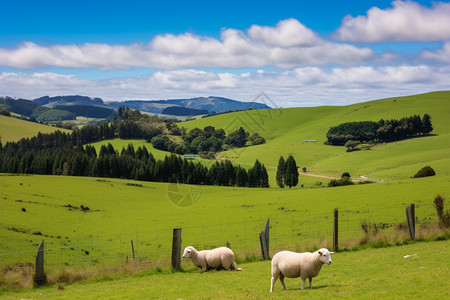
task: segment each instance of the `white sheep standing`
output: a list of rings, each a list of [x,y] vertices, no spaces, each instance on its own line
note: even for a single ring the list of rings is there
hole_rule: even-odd
[[[285,277],[292,278],[302,277],[302,288],[303,290],[307,278],[309,278],[309,286],[312,290],[312,278],[318,275],[324,263],[331,264],[332,262],[330,255],[335,253],[323,248],[313,253],[310,252],[300,253],[288,251],[282,251],[275,254],[272,259],[271,266],[271,275],[272,273],[270,293],[272,292],[277,278],[279,277],[284,290],[286,290],[284,279]]]
[[[184,250],[182,257],[185,258],[191,258],[192,262],[196,267],[201,268],[202,272],[212,269],[220,270],[220,269],[241,271],[241,268],[236,268],[236,264],[234,260],[234,254],[232,250],[226,247],[221,247],[210,250],[206,250],[198,251],[192,246],[187,246]]]

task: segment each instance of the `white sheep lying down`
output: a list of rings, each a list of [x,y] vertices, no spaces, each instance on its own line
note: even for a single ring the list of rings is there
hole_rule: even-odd
[[[324,263],[331,264],[332,262],[330,254],[335,253],[323,248],[313,253],[309,252],[299,253],[288,251],[282,251],[275,254],[272,259],[271,266],[271,275],[272,273],[270,292],[272,292],[276,281],[279,277],[284,290],[286,290],[284,279],[285,277],[292,278],[302,277],[302,288],[303,290],[307,278],[309,278],[309,286],[312,290],[312,278],[318,275]]]
[[[236,264],[234,260],[234,254],[232,250],[226,247],[220,247],[215,249],[198,251],[192,246],[189,246],[184,249],[183,258],[190,258],[195,266],[199,268],[204,272],[213,269],[220,270],[220,269],[241,271],[241,268],[236,268]]]

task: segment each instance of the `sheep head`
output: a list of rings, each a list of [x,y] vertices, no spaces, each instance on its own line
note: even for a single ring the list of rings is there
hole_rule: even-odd
[[[332,263],[331,254],[335,253],[328,250],[329,249],[323,248],[317,251],[319,255],[319,260],[323,263],[325,263],[329,265]]]
[[[191,254],[194,249],[195,252],[195,248],[191,246],[189,246],[185,248],[182,256],[184,258],[190,258],[191,256]]]

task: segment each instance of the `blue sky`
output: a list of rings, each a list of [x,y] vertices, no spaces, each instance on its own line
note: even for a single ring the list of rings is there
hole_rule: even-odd
[[[449,89],[450,76],[450,1],[330,1],[136,1],[132,0],[88,1],[24,1],[18,0],[2,2],[2,25],[0,29],[0,96],[21,97],[31,99],[46,95],[80,94],[112,101],[132,99],[165,99],[215,95],[250,102],[262,91],[281,107],[329,105],[342,105],[386,97]]]

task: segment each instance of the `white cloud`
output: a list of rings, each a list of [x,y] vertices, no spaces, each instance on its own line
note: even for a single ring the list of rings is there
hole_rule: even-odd
[[[421,52],[420,56],[425,59],[429,59],[445,63],[450,63],[450,42],[445,42],[447,43],[444,43],[442,48],[435,51],[431,51],[427,50]]]
[[[261,26],[255,25],[251,26],[248,31],[248,35],[253,41],[261,43],[265,45],[269,45],[277,47],[297,47],[295,46],[306,47],[316,45],[322,41],[313,31],[294,19],[287,19],[279,22],[276,27]]]
[[[80,45],[63,45],[43,46],[30,42],[25,42],[12,49],[0,48],[0,66],[27,69],[50,67],[73,68],[93,68],[105,70],[122,69],[137,67],[167,69],[194,68],[221,68],[225,69],[240,68],[260,68],[268,66],[287,68],[315,65],[353,65],[372,62],[378,58],[370,48],[361,48],[347,44],[330,42],[322,39],[294,18],[281,21],[273,27],[253,25],[246,32],[234,29],[222,29],[220,40],[210,37],[203,37],[188,33],[178,35],[168,34],[155,36],[148,44],[137,43],[128,45],[114,45],[94,43],[88,43]]]
[[[397,0],[392,2],[392,8],[384,9],[373,7],[367,11],[367,16],[356,16],[358,17],[347,16],[343,19],[341,27],[335,32],[334,37],[339,40],[366,43],[392,41],[441,41],[450,39],[450,3],[442,2],[432,2],[432,7],[429,8],[412,1],[405,1]]]
[[[102,98],[106,101],[134,99],[156,99],[183,98],[216,95],[244,101],[252,101],[262,90],[279,106],[343,105],[373,99],[432,91],[449,89],[450,67],[435,67],[423,65],[372,67],[368,66],[356,67],[339,67],[328,69],[316,67],[302,67],[284,71],[244,72],[240,74],[206,72],[193,69],[161,71],[145,76],[133,78],[116,78],[104,80],[87,80],[71,75],[62,75],[51,73],[36,73],[32,74],[14,73],[0,73],[0,90],[3,95],[32,99],[45,95],[53,96],[58,95],[78,94]]]

